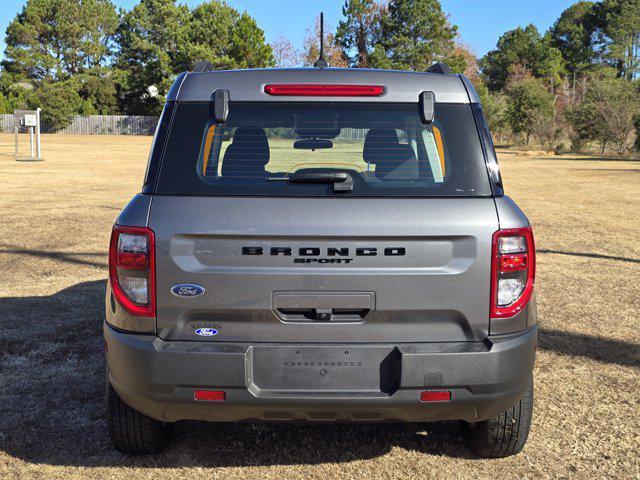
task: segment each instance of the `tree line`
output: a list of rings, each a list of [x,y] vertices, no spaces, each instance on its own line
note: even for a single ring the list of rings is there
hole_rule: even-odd
[[[43,107],[43,118],[55,128],[64,128],[75,114],[109,114],[158,115],[161,111],[166,94],[177,74],[192,69],[196,61],[207,60],[217,69],[268,67],[275,65],[272,48],[266,43],[264,33],[249,14],[239,12],[220,0],[207,1],[192,9],[171,0],[142,0],[129,11],[117,11],[111,0],[28,0],[23,9],[9,25],[6,34],[6,48],[0,76],[0,111],[11,111],[15,108]]]
[[[341,19],[335,29],[325,28],[325,55],[332,66],[423,71],[436,61],[447,62],[455,73],[466,73],[478,91],[493,132],[499,141],[527,143],[533,140],[545,148],[574,149],[597,148],[623,154],[640,146],[640,0],[578,1],[565,10],[547,32],[541,32],[532,24],[507,31],[498,39],[496,47],[479,60],[461,40],[457,26],[451,23],[438,0],[345,0]],[[63,128],[75,114],[133,114],[156,115],[161,111],[165,95],[177,74],[192,69],[196,61],[207,60],[217,69],[312,65],[319,55],[319,26],[317,22],[308,29],[302,52],[296,50],[288,39],[280,35],[269,44],[255,19],[219,0],[208,0],[191,9],[172,0],[142,0],[130,10],[117,10],[110,0],[29,0],[7,29],[5,54],[0,73],[0,113],[19,108],[42,107],[45,120],[54,127]]]
[[[602,153],[609,149],[621,155],[631,151],[638,153],[640,146],[640,0],[603,0],[599,2],[578,1],[563,11],[551,28],[542,35],[533,24],[506,32],[498,40],[497,47],[479,61],[483,102],[494,134],[526,144],[532,136],[543,147],[578,151],[597,146]]]
[[[456,26],[450,23],[437,0],[392,0],[387,3],[378,3],[373,0],[346,0],[335,36],[335,44],[342,49],[344,64],[353,67],[423,70],[436,61],[447,62],[456,73],[465,73],[473,82],[480,96],[492,131],[499,140],[528,144],[532,138],[544,148],[582,150],[596,146],[603,152],[609,148],[619,155],[640,150],[640,0],[578,1],[563,11],[550,29],[542,34],[533,23],[505,32],[498,40],[495,48],[479,59],[460,41]]]

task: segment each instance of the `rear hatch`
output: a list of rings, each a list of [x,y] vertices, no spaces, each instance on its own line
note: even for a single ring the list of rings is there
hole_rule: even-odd
[[[148,221],[156,236],[157,332],[162,339],[223,342],[316,343],[404,343],[482,340],[488,333],[489,317],[491,236],[499,224],[475,125],[469,104],[436,104],[435,124],[423,125],[416,104],[353,103],[231,103],[229,117],[224,124],[214,122],[208,103],[177,104]],[[327,173],[346,173],[353,188],[340,190],[345,182],[327,181]],[[292,181],[297,173],[313,177],[313,181]]]

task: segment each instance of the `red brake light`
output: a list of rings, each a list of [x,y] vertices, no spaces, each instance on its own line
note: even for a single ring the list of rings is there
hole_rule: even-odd
[[[505,318],[514,316],[524,308],[530,299],[534,288],[535,272],[535,249],[533,233],[531,227],[508,229],[499,230],[493,234],[492,251],[492,257],[490,313],[490,318]]]
[[[144,227],[127,227],[115,225],[112,231],[109,253],[109,277],[113,295],[120,305],[129,313],[134,316],[151,317],[156,316],[155,283],[155,255],[154,234],[151,229]]]
[[[520,254],[504,254],[500,256],[500,271],[512,271],[526,269],[527,267],[527,253],[522,253]]]
[[[344,96],[348,97],[369,96],[381,96],[384,92],[384,87],[379,85],[342,85],[320,84],[271,84],[264,86],[264,92],[270,95],[277,96]]]
[[[147,258],[146,254],[138,253],[123,253],[117,252],[117,265],[122,268],[138,270],[146,270],[147,266]]]

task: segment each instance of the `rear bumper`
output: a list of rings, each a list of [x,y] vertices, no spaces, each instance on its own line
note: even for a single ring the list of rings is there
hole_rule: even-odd
[[[165,341],[155,336],[123,333],[104,324],[110,382],[126,403],[153,418],[171,422],[184,419],[214,421],[267,420],[368,421],[392,420],[411,421],[463,420],[476,421],[487,419],[515,404],[527,389],[532,375],[538,332],[536,325],[518,334],[488,337],[484,342],[428,343],[390,345],[257,345],[203,342]],[[332,375],[342,378],[341,388],[333,388],[329,383],[317,389],[298,383],[295,389],[274,388],[278,381],[289,381],[282,360],[288,358],[288,352],[324,352],[333,355],[338,351],[347,352],[359,360],[351,364],[365,369],[342,374],[333,363],[306,365],[303,376],[297,369],[296,380]],[[227,399],[223,402],[207,403],[194,400],[194,389],[225,390]],[[451,401],[427,403],[420,402],[420,391],[431,390],[451,390]],[[366,370],[368,358],[375,369]],[[273,358],[273,365],[264,363]]]

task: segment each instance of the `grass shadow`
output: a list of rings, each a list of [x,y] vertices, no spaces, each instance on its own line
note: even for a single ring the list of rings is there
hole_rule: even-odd
[[[597,162],[621,162],[640,163],[640,158],[638,159],[621,157],[599,156],[569,156],[564,154],[559,156],[528,156],[529,159],[545,161],[545,160],[560,161],[574,161]]]
[[[517,145],[495,145],[498,156],[503,154],[521,156],[530,159],[541,160],[590,161],[607,162],[611,161],[624,162],[633,162],[640,163],[640,157],[635,158],[627,156],[623,156],[607,155],[595,153],[590,153],[564,152],[559,155],[550,154],[546,155],[532,154],[532,152],[538,152],[545,149],[520,149],[510,150]]]
[[[540,332],[539,348],[556,353],[577,357],[582,357],[606,363],[640,368],[640,345],[625,341],[587,335],[543,328]]]
[[[4,244],[0,244],[0,253],[5,253],[13,255],[30,256],[30,257],[47,259],[67,263],[97,267],[107,267],[108,265],[106,261],[101,262],[79,258],[76,257],[87,257],[102,258],[106,259],[106,254],[101,252],[93,252],[81,253],[58,251],[48,251],[40,249],[26,249]]]
[[[575,170],[588,172],[599,171],[604,173],[625,174],[632,173],[636,174],[640,174],[640,169],[636,168],[603,168],[596,167],[592,168],[579,168]]]
[[[595,253],[581,252],[571,252],[558,250],[546,249],[537,249],[535,253],[542,254],[550,254],[581,257],[599,259],[617,261],[631,263],[635,263],[640,264],[640,259],[628,257],[615,256]]]

